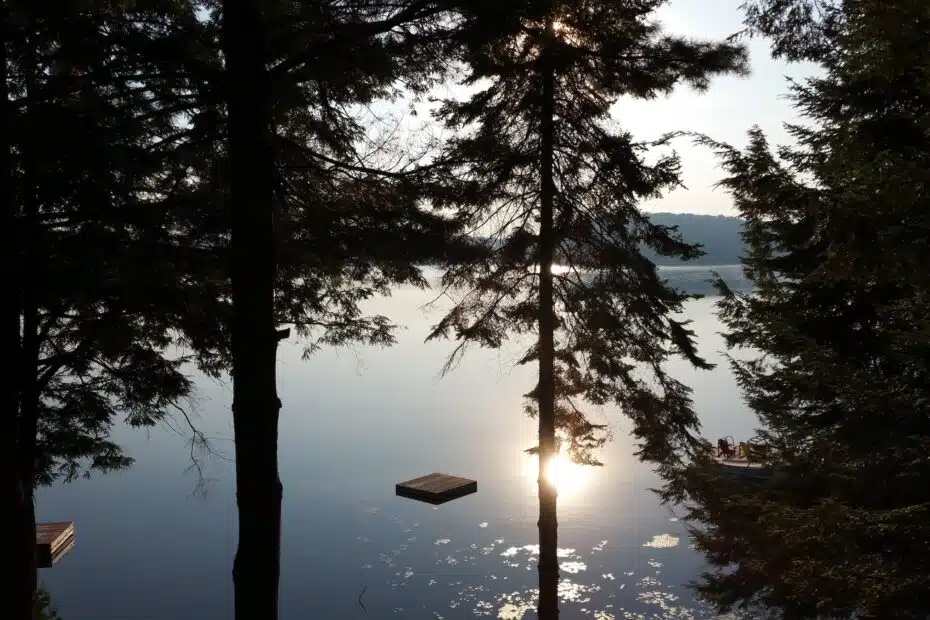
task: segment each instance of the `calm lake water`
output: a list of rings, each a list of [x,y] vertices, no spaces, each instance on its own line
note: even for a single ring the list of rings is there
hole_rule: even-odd
[[[451,347],[448,342],[422,343],[435,317],[420,310],[429,293],[404,289],[370,307],[406,327],[393,349],[328,350],[302,362],[299,344],[284,344],[279,350],[280,456],[284,493],[281,616],[286,619],[425,618],[532,618],[536,583],[536,463],[522,451],[535,443],[535,424],[522,415],[523,395],[535,382],[535,368],[513,367],[520,349],[515,344],[500,351],[473,350],[456,371],[441,379],[436,375]],[[64,620],[220,619],[232,617],[231,569],[236,537],[230,385],[201,379],[196,424],[209,435],[219,456],[204,459],[205,495],[196,493],[198,476],[189,470],[190,450],[185,437],[164,427],[146,432],[118,429],[117,436],[137,462],[132,470],[41,490],[37,504],[40,521],[75,520],[77,547],[58,564],[40,574]],[[617,411],[606,407],[595,414],[614,429],[614,440],[601,452],[602,468],[559,465],[559,499],[562,617],[598,619],[715,618],[697,603],[685,584],[699,575],[703,565],[671,509],[661,507],[649,488],[660,484],[657,475],[634,459],[628,424]],[[677,361],[671,371],[694,388],[694,400],[708,437],[751,435],[754,425],[725,363],[713,371],[695,371]],[[394,483],[436,470],[478,479],[479,493],[438,507],[394,496]],[[689,303],[686,313],[698,335],[701,353],[713,361],[721,362],[721,326],[713,314],[713,297]],[[672,268],[665,271],[676,286],[706,293],[707,268]],[[737,266],[719,268],[726,279],[743,288]]]

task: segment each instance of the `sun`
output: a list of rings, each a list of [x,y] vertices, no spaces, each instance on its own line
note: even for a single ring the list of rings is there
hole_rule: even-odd
[[[546,36],[553,36],[564,44],[571,46],[579,46],[582,42],[581,34],[567,21],[556,18],[550,22],[551,30]],[[527,28],[536,33],[533,37],[531,42],[532,56],[535,57],[539,52],[542,39],[539,34],[547,31],[547,23],[536,21],[528,24]],[[522,32],[513,39],[517,49],[526,52],[525,45],[528,40],[528,36],[526,32]]]
[[[552,22],[552,30],[555,36],[560,39],[565,43],[572,45],[579,45],[581,41],[581,37],[578,31],[568,23],[557,19]]]

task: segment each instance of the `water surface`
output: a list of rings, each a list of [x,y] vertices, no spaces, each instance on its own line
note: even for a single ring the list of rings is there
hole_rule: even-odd
[[[436,375],[451,348],[449,343],[422,343],[436,315],[425,316],[420,308],[430,294],[405,288],[371,306],[406,327],[393,349],[328,350],[302,362],[300,344],[284,343],[279,353],[281,475],[284,485],[281,615],[284,619],[427,618],[531,618],[536,582],[536,462],[522,453],[535,440],[535,425],[521,414],[522,396],[535,383],[535,368],[512,367],[521,350],[515,345],[496,351],[474,349],[454,372],[440,380]],[[162,427],[147,433],[120,429],[117,434],[137,463],[130,471],[41,490],[38,500],[39,520],[75,520],[78,545],[60,564],[41,573],[64,620],[220,619],[232,617],[231,567],[237,534],[232,462],[231,389],[222,383],[201,379],[195,423],[211,437],[218,456],[202,460],[202,472],[188,471],[192,456],[183,436]],[[714,618],[684,587],[703,567],[671,509],[661,507],[648,489],[660,483],[652,471],[635,460],[627,425],[617,410],[606,408],[594,413],[613,428],[615,439],[601,454],[603,468],[558,467],[562,618]],[[753,426],[727,367],[698,372],[675,362],[672,373],[694,388],[694,400],[708,437],[749,435]],[[479,493],[438,507],[394,496],[394,483],[436,470],[478,479]],[[721,325],[712,314],[714,299],[691,301],[685,311],[700,339],[700,352],[719,363]],[[707,269],[672,268],[668,277],[685,288],[702,293]],[[741,287],[735,268],[723,267],[723,275]],[[194,493],[203,477],[205,495]]]

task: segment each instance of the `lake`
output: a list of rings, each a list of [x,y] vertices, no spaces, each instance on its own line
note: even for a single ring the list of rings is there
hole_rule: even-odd
[[[523,394],[535,384],[535,367],[513,367],[520,350],[515,344],[498,351],[474,349],[454,372],[440,379],[437,374],[452,346],[447,342],[422,343],[435,317],[420,310],[430,293],[402,288],[369,307],[404,326],[393,349],[325,350],[302,362],[300,344],[284,343],[279,350],[280,464],[284,488],[281,597],[283,619],[427,618],[534,618],[536,519],[536,463],[522,451],[535,443],[535,424],[522,414]],[[200,379],[195,421],[212,440],[216,456],[202,458],[202,476],[190,470],[191,452],[184,435],[164,427],[145,432],[118,428],[115,435],[137,462],[131,470],[40,490],[36,504],[40,521],[75,520],[77,547],[58,564],[39,574],[64,620],[220,619],[233,617],[231,572],[236,536],[230,385]],[[602,408],[593,415],[612,427],[615,439],[600,453],[604,468],[558,465],[562,618],[628,619],[717,617],[696,602],[686,586],[704,567],[677,518],[648,489],[661,483],[655,473],[635,460],[628,425],[616,409]],[[750,437],[754,424],[725,363],[710,371],[696,371],[677,361],[670,367],[674,375],[694,388],[694,401],[707,437]],[[436,470],[479,480],[479,493],[437,507],[394,496],[394,484]],[[699,350],[712,361],[721,362],[721,326],[713,313],[713,297],[690,302],[685,311],[699,337]],[[707,267],[662,269],[673,285],[706,294]],[[718,268],[738,288],[746,288],[736,266]]]

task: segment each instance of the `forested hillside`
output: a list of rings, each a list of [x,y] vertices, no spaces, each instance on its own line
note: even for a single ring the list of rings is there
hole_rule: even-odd
[[[658,256],[647,249],[643,250],[645,256],[658,265],[678,265],[682,264],[711,265],[737,264],[743,254],[744,246],[741,236],[743,221],[736,217],[691,214],[663,213],[649,214],[654,223],[670,226],[678,226],[685,242],[702,244],[705,255],[687,263],[671,258]]]

